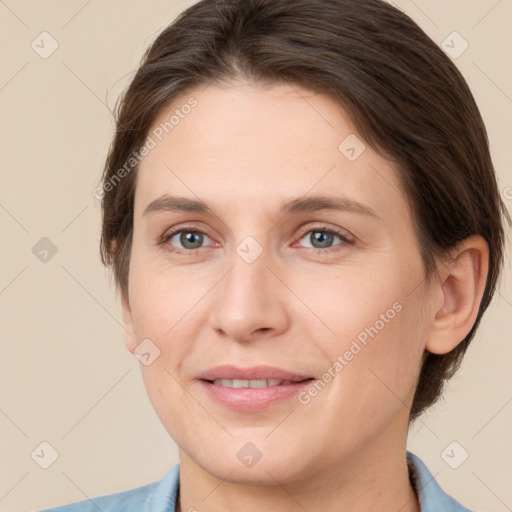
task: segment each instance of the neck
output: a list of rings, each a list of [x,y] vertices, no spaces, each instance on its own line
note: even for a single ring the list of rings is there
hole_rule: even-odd
[[[176,512],[200,511],[217,512],[261,512],[280,512],[284,510],[291,512],[301,512],[315,510],[326,512],[348,511],[353,512],[385,511],[420,512],[420,507],[415,492],[410,483],[405,453],[405,444],[397,449],[398,443],[387,443],[382,447],[385,451],[368,449],[348,457],[334,467],[323,466],[310,473],[307,479],[265,482],[264,484],[251,482],[235,482],[229,479],[229,475],[220,478],[206,471],[180,450],[180,494]]]

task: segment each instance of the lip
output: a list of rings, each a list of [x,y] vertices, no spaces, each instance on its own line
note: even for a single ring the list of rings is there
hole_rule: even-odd
[[[290,398],[298,393],[315,379],[309,375],[292,372],[271,366],[258,366],[247,368],[242,368],[230,365],[224,365],[211,368],[203,372],[197,377],[201,386],[211,399],[235,411],[254,412],[261,411],[268,408],[272,405]],[[276,386],[261,388],[233,388],[221,385],[213,385],[214,379],[230,379],[253,380],[274,379],[286,381],[293,381],[289,384],[283,384]]]

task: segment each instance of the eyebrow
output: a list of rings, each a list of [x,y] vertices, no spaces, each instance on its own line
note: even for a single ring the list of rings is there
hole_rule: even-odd
[[[340,196],[334,197],[322,195],[320,196],[313,196],[297,198],[282,204],[278,212],[281,215],[305,213],[311,213],[322,210],[345,211],[356,213],[372,217],[378,220],[383,220],[370,207],[347,197]],[[209,207],[207,203],[199,199],[194,199],[183,197],[164,195],[149,203],[142,214],[144,216],[153,213],[177,211],[216,216],[213,210]]]

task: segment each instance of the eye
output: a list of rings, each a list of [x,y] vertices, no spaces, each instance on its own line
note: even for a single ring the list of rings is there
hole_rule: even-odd
[[[324,226],[320,226],[303,232],[300,240],[305,239],[312,245],[308,246],[316,252],[329,252],[333,250],[337,250],[335,247],[354,243],[340,231],[332,228],[328,228]],[[335,238],[339,238],[342,243],[332,245]]]
[[[214,246],[214,243],[207,246],[203,245],[206,239],[213,241],[205,232],[195,228],[186,228],[181,227],[173,230],[165,234],[160,243],[167,250],[179,254],[194,255],[196,250]],[[342,231],[324,226],[320,226],[312,229],[303,230],[300,236],[300,240],[306,239],[311,245],[305,247],[315,252],[324,253],[339,250],[337,247],[355,243],[349,238]],[[333,244],[337,237],[341,243]]]
[[[170,232],[165,235],[161,243],[165,245],[169,251],[179,253],[193,253],[197,249],[203,248],[203,243],[207,237],[207,239],[212,240],[207,234],[200,230],[194,229],[180,228],[182,229],[177,229]]]

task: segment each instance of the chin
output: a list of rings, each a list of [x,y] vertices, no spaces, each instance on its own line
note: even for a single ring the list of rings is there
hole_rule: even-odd
[[[283,484],[301,480],[301,474],[306,475],[311,469],[304,458],[305,452],[294,444],[283,443],[280,439],[280,450],[265,440],[263,435],[252,443],[247,436],[243,440],[233,439],[228,442],[216,445],[214,450],[199,450],[196,443],[192,452],[194,462],[205,471],[219,479],[241,484],[268,485],[276,486],[276,482]]]

